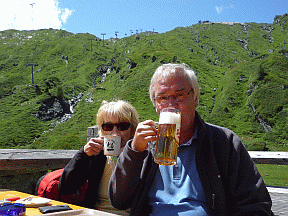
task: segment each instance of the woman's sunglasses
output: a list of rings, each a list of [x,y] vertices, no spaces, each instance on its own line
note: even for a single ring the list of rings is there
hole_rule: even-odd
[[[110,123],[103,123],[102,125],[102,129],[105,131],[112,131],[115,125],[117,127],[118,131],[123,131],[128,130],[131,124],[127,122],[121,122],[116,124]]]

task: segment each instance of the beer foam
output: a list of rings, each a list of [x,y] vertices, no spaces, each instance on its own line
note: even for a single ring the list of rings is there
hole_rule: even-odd
[[[163,112],[160,114],[159,123],[160,124],[180,124],[181,118],[180,114],[169,112]]]

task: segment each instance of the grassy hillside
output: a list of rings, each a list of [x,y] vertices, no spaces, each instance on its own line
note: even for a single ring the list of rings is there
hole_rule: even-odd
[[[287,151],[288,147],[286,119],[287,115],[288,83],[287,75],[288,69],[288,53],[287,49],[288,15],[275,17],[273,24],[256,23],[234,24],[213,23],[193,25],[189,27],[179,27],[169,32],[162,34],[147,32],[116,40],[112,38],[103,42],[98,39],[92,42],[92,52],[90,39],[97,39],[92,34],[73,34],[63,30],[48,29],[33,31],[22,31],[10,30],[0,32],[0,131],[1,135],[0,148],[40,148],[63,149],[78,149],[86,143],[87,127],[95,125],[95,116],[102,101],[115,98],[127,100],[133,104],[139,112],[141,120],[150,119],[159,120],[150,101],[148,91],[150,79],[156,68],[163,63],[186,63],[196,72],[201,89],[198,111],[206,121],[227,127],[236,132],[241,138],[248,149],[255,150]],[[32,83],[32,67],[27,63],[38,63],[33,68],[34,85]],[[63,54],[68,60],[62,59]]]

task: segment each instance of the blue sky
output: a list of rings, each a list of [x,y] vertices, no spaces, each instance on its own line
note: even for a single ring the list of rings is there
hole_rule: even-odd
[[[288,12],[288,0],[202,0],[109,0],[10,0],[0,0],[0,8],[2,9],[0,15],[0,31],[11,29],[25,30],[50,28],[63,29],[73,33],[90,33],[102,38],[102,33],[106,33],[105,38],[115,37],[116,30],[118,38],[121,37],[129,36],[138,32],[151,31],[162,33],[172,30],[177,27],[184,27],[196,24],[200,20],[204,21],[208,20],[214,22],[240,22],[273,23],[275,15],[282,15]]]

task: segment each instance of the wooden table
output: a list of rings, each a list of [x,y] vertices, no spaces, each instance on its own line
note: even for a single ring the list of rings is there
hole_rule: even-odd
[[[0,189],[0,200],[4,200],[6,198],[19,197],[22,199],[31,196],[31,194],[24,193],[16,191],[8,190],[4,189]],[[27,206],[26,211],[26,216],[38,215],[42,215],[42,214],[38,209],[38,207],[32,208],[34,207],[28,208]],[[51,200],[50,205],[63,205],[67,203],[59,202],[60,201]],[[69,205],[73,210],[80,209],[84,209],[86,208],[70,204],[66,204]],[[33,196],[36,197],[38,196]]]

